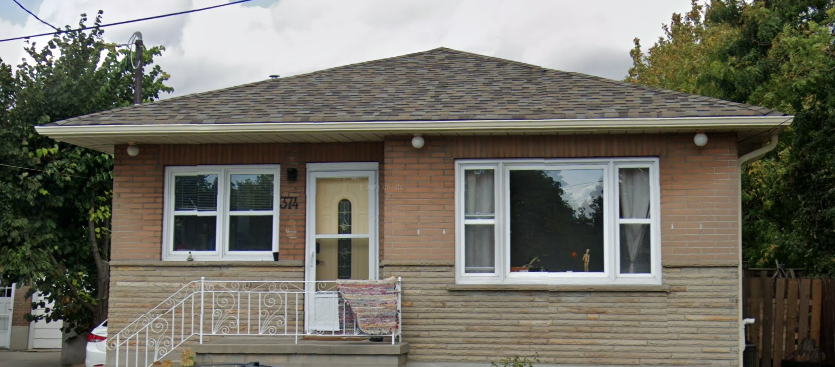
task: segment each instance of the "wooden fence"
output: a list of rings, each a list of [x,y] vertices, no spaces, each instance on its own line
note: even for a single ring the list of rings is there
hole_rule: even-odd
[[[781,360],[785,359],[799,347],[801,341],[807,337],[814,339],[819,347],[826,355],[828,364],[835,362],[835,279],[791,278],[774,278],[769,271],[747,271],[743,281],[743,313],[745,318],[753,318],[757,321],[748,327],[747,334],[748,341],[756,346],[755,367],[781,367]]]

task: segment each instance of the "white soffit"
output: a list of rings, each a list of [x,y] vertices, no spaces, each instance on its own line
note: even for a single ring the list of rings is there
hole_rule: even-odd
[[[383,141],[385,136],[417,134],[451,136],[488,135],[608,134],[672,133],[705,132],[740,132],[740,141],[759,136],[763,139],[750,139],[752,144],[756,144],[791,124],[793,116],[755,116],[757,117],[687,118],[568,119],[532,120],[468,120],[432,121],[329,122],[253,123],[218,124],[182,124],[43,126],[35,127],[38,133],[57,140],[105,152],[112,153],[114,145],[131,143],[142,144],[218,144],[251,143],[302,143]]]

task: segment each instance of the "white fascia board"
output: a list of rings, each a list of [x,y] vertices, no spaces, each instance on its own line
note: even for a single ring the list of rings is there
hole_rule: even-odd
[[[742,130],[772,128],[790,124],[794,116],[758,116],[754,117],[732,117],[644,118],[574,119],[522,120],[463,120],[441,121],[383,121],[361,122],[312,122],[193,124],[106,125],[62,126],[39,126],[35,128],[38,133],[57,140],[74,137],[95,138],[138,137],[215,134],[307,134],[328,133],[439,134],[465,132],[540,132],[549,131],[557,133],[561,131],[589,132],[613,130],[624,131],[649,129],[663,131],[702,130],[737,131]]]

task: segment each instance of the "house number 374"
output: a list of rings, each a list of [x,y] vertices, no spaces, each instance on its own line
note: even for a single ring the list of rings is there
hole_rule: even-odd
[[[296,209],[299,207],[297,197],[280,197],[281,201],[280,208],[283,209]]]

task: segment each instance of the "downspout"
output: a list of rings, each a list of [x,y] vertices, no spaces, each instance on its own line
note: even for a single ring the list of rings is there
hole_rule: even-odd
[[[771,151],[776,147],[778,140],[778,134],[771,135],[771,140],[768,145],[764,145],[764,146],[746,154],[741,157],[739,157],[738,162],[740,169],[744,165],[753,161],[760,158]]]
[[[756,160],[759,159],[776,148],[778,141],[778,134],[775,133],[768,144],[761,147],[738,158],[738,192],[740,196],[738,202],[738,239],[739,237],[738,256],[739,261],[738,268],[738,291],[739,289],[738,318],[740,320],[739,331],[739,366],[743,366],[744,352],[746,343],[745,336],[745,326],[754,323],[755,319],[747,319],[743,320],[743,297],[742,290],[743,290],[742,247],[742,183],[741,179],[743,166]]]

